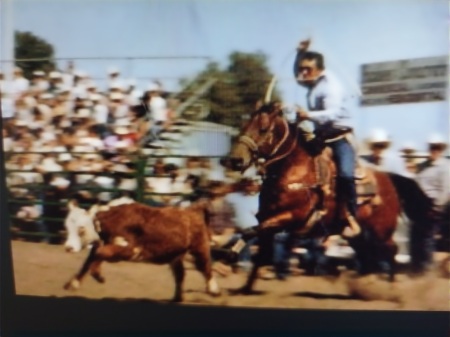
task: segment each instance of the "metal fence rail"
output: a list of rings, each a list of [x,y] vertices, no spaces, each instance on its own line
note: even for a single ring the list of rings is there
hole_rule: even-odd
[[[113,170],[109,170],[98,172],[88,171],[70,171],[66,170],[47,172],[40,172],[35,169],[31,170],[12,169],[6,170],[7,176],[16,173],[32,173],[61,176],[68,175],[74,178],[78,175],[86,175],[136,179],[136,189],[132,191],[121,189],[117,187],[109,188],[99,186],[94,183],[72,185],[67,192],[67,199],[59,201],[45,201],[39,196],[53,188],[44,182],[42,183],[27,183],[11,184],[6,187],[10,190],[16,188],[27,189],[27,197],[34,197],[29,200],[17,198],[9,197],[8,202],[8,206],[11,213],[14,207],[27,205],[32,206],[36,205],[43,206],[56,206],[65,207],[69,198],[75,193],[79,191],[88,191],[96,194],[104,192],[109,192],[113,193],[122,192],[134,192],[136,201],[144,203],[149,203],[151,196],[180,196],[185,198],[191,196],[193,193],[160,193],[146,190],[145,178],[152,177],[170,177],[170,174],[152,174],[149,165],[150,161],[159,158],[187,158],[193,156],[187,155],[157,154],[148,155],[139,152],[123,154],[134,164],[135,169],[130,172],[117,172]],[[37,224],[48,221],[55,222],[62,224],[65,218],[48,216],[44,216],[44,214],[35,219],[29,220],[17,217],[16,214],[10,213],[10,228],[15,238],[44,237],[64,237],[64,232],[62,229],[58,234],[39,231]],[[16,155],[37,154],[42,155],[53,154],[70,153],[72,156],[90,154],[95,154],[91,152],[8,152],[4,154],[10,158]],[[16,227],[24,227],[25,222],[28,228],[35,225],[36,231],[22,230]],[[222,158],[219,156],[196,156],[196,158],[205,159]],[[80,204],[83,208],[88,208],[92,204]]]

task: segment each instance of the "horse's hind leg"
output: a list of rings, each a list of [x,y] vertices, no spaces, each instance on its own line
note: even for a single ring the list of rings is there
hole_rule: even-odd
[[[390,241],[386,243],[386,250],[387,258],[389,266],[389,279],[390,283],[395,281],[395,276],[397,272],[397,263],[395,258],[397,254],[398,250],[398,247],[396,243],[391,239]]]
[[[175,260],[170,264],[172,272],[174,276],[175,282],[175,292],[174,296],[172,300],[174,302],[182,302],[183,298],[183,296],[182,291],[183,291],[182,287],[185,275],[185,271],[183,263],[183,259],[182,257]]]

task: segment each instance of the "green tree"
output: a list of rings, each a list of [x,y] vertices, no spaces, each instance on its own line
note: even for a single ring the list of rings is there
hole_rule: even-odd
[[[208,102],[210,112],[206,119],[213,122],[234,126],[240,126],[244,117],[252,112],[257,101],[263,99],[264,97],[272,76],[266,64],[267,60],[266,56],[261,53],[246,53],[234,52],[229,57],[229,64],[225,69],[221,69],[216,62],[212,62],[188,84],[186,79],[179,83],[184,87],[179,97],[182,100],[186,99],[202,86],[205,83],[212,78],[217,80],[203,99]],[[272,96],[273,99],[280,99],[276,89]]]
[[[42,38],[37,36],[30,32],[25,32],[15,31],[15,60],[26,59],[44,59],[39,61],[16,61],[16,66],[22,68],[26,78],[31,78],[33,71],[38,70],[42,70],[48,72],[55,69],[54,54],[54,49],[52,45]]]

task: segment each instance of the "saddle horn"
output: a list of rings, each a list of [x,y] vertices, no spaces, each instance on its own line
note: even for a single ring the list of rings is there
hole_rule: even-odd
[[[269,85],[266,93],[264,102],[267,103],[269,103],[271,99],[272,94],[276,81],[276,76],[274,75],[271,80],[270,84]]]

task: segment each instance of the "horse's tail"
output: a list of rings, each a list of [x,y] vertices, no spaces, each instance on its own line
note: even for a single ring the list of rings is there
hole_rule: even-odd
[[[426,223],[431,213],[433,205],[432,201],[424,192],[415,180],[398,174],[388,173],[389,176],[396,190],[402,206],[403,211],[410,220],[416,223]]]

